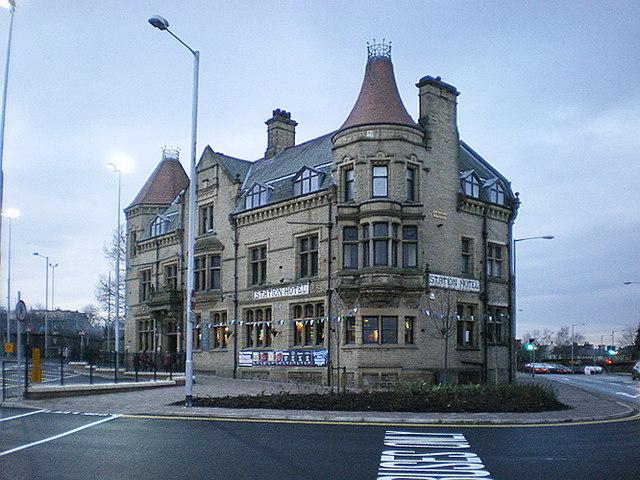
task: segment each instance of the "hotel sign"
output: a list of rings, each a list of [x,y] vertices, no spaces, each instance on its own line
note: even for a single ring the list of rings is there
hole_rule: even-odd
[[[284,297],[289,297],[307,295],[309,294],[309,284],[305,284],[301,285],[295,285],[264,290],[253,291],[253,300],[263,300]]]
[[[478,293],[480,290],[480,283],[478,280],[455,277],[433,274],[429,274],[429,287],[446,289],[467,292],[473,292]]]

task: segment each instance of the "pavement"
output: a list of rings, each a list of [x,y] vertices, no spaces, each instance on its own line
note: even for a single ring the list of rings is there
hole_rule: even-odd
[[[184,400],[184,387],[169,387],[150,390],[103,394],[90,396],[56,398],[44,400],[9,401],[2,403],[3,407],[42,409],[53,411],[86,412],[108,414],[202,417],[225,419],[286,420],[305,422],[354,422],[416,424],[557,424],[572,422],[584,422],[608,420],[628,417],[637,414],[636,406],[621,398],[616,398],[599,391],[589,390],[584,385],[575,385],[566,380],[567,376],[554,375],[530,377],[523,375],[518,380],[523,382],[550,383],[556,389],[559,400],[569,406],[570,410],[533,413],[423,413],[393,412],[353,412],[210,408],[196,407],[190,408],[172,404]],[[217,397],[243,395],[257,395],[263,393],[293,392],[304,393],[328,391],[326,386],[310,385],[224,378],[198,373],[194,387],[194,396],[205,397]]]

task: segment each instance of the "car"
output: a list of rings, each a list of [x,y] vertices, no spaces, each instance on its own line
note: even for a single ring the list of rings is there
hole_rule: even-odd
[[[632,370],[632,378],[633,380],[637,380],[640,379],[640,361],[636,363]]]
[[[570,369],[563,365],[557,364],[549,364],[547,365],[549,372],[549,373],[562,374],[567,374],[572,373]]]
[[[549,373],[548,365],[540,363],[528,363],[524,365],[524,371],[529,372],[531,372],[532,367],[533,369],[533,373],[541,374],[545,374]]]

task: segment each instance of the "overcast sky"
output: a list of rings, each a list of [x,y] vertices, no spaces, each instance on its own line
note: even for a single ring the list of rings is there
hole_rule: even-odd
[[[266,142],[266,121],[275,107],[288,109],[296,120],[299,143],[337,128],[346,118],[358,94],[366,59],[366,40],[391,39],[396,77],[405,105],[416,120],[418,102],[415,84],[423,75],[439,76],[459,89],[459,125],[461,137],[510,179],[523,200],[516,224],[516,237],[555,234],[556,240],[523,242],[518,246],[518,332],[584,322],[580,329],[593,342],[640,319],[640,285],[622,285],[626,281],[640,281],[640,160],[640,3],[636,2],[326,2],[256,2],[75,0],[71,1],[17,0],[10,79],[5,158],[5,206],[16,206],[22,213],[13,228],[13,292],[20,290],[28,304],[44,303],[44,260],[31,256],[34,250],[50,256],[59,265],[56,274],[55,307],[77,309],[93,301],[97,276],[108,271],[101,249],[116,223],[116,178],[104,165],[116,152],[124,152],[136,161],[136,171],[123,178],[123,208],[131,201],[161,157],[162,145],[180,146],[186,171],[189,151],[192,58],[182,46],[147,23],[148,16],[159,13],[169,19],[174,32],[202,53],[198,151],[209,144],[217,151],[252,160],[262,156]],[[0,59],[4,65],[9,14],[0,10]]]

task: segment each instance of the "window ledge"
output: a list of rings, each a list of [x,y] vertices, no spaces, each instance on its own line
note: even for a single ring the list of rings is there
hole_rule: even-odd
[[[456,345],[456,350],[461,351],[480,351],[480,348],[476,346],[462,346],[458,345],[457,347]]]

